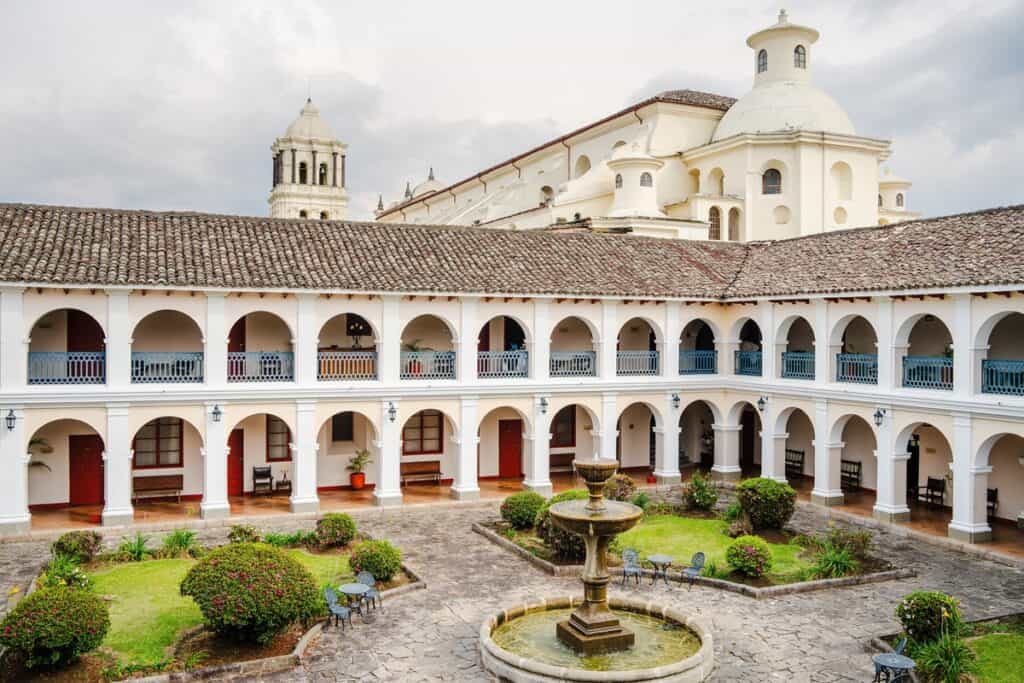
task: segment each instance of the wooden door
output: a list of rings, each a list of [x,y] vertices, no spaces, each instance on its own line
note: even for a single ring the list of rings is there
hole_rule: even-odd
[[[103,351],[105,347],[104,333],[101,327],[92,317],[85,313],[74,309],[67,309],[66,349],[70,352],[96,352]]]
[[[236,429],[230,433],[228,441],[227,484],[227,492],[229,496],[243,496],[244,482],[244,430]]]
[[[499,476],[503,478],[514,478],[522,475],[522,433],[523,428],[521,420],[499,420]]]
[[[482,328],[478,338],[478,352],[486,352],[490,351],[490,324],[488,321]]]
[[[741,418],[741,440],[740,461],[741,467],[745,470],[752,470],[754,466],[754,440],[756,432],[755,416],[752,411],[743,411]]]
[[[69,474],[70,480],[69,503],[73,505],[99,505],[104,503],[103,443],[99,435],[70,435],[69,440]]]
[[[229,332],[228,347],[228,352],[244,352],[246,349],[246,327],[245,316],[234,324]]]

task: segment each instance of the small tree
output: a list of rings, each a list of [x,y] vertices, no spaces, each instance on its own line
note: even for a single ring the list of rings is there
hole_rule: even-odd
[[[315,534],[318,545],[324,548],[346,546],[356,537],[356,523],[350,515],[343,513],[326,513],[321,520],[317,521]]]
[[[354,572],[369,571],[377,580],[385,582],[389,581],[401,570],[402,562],[401,552],[386,540],[363,541],[355,547],[349,560],[350,566]]]
[[[759,537],[748,535],[737,538],[728,548],[726,554],[726,559],[730,566],[743,575],[755,578],[760,577],[771,568],[772,564],[771,552],[767,542]]]
[[[737,486],[737,494],[742,510],[747,514],[754,529],[780,529],[787,524],[795,511],[796,503],[796,492],[790,485],[767,478],[759,477],[745,480]]]
[[[108,631],[110,624],[108,608],[102,599],[90,591],[64,586],[52,586],[39,589],[20,601],[0,625],[0,644],[22,656],[27,668],[60,668],[72,663],[80,656],[98,647]]]
[[[500,513],[503,519],[517,529],[527,529],[533,526],[538,512],[544,506],[545,498],[541,495],[533,491],[522,491],[506,497],[500,508]]]

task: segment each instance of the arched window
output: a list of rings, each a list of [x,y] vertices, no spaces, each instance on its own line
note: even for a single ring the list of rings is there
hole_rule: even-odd
[[[615,188],[618,189],[622,188],[623,184],[623,179],[621,174],[616,174],[615,179]]]
[[[326,163],[321,163],[319,167],[318,184],[321,185],[328,185],[328,168]]]
[[[300,210],[299,214],[299,218],[307,218],[308,214],[306,210]]]
[[[728,221],[728,241],[739,241],[740,239],[739,233],[740,229],[739,224],[739,219],[740,215],[738,209],[734,208],[729,210]]]
[[[554,195],[553,189],[549,186],[546,185],[541,188],[540,193],[540,202],[542,206],[546,206],[550,204],[553,199]]]
[[[878,207],[881,208],[883,207],[883,198],[881,194],[879,194],[878,197]]]
[[[328,212],[324,211],[321,211],[319,215],[321,221],[322,220],[328,220],[329,216]]]
[[[579,178],[588,172],[591,168],[591,163],[589,159],[586,155],[582,155],[576,160],[574,177]]]
[[[651,174],[647,172],[643,172],[640,177],[640,187],[653,187],[653,179]]]
[[[896,206],[900,208],[904,207],[904,194],[900,193],[896,195]]]
[[[307,164],[304,162],[300,162],[299,167],[299,184],[306,184],[308,179],[308,175]]]
[[[716,207],[712,207],[709,212],[709,240],[719,240],[721,236],[721,217],[720,210]]]
[[[782,190],[782,178],[781,173],[778,169],[770,168],[763,173],[762,180],[762,194],[781,194]]]
[[[798,45],[794,50],[794,66],[797,68],[806,69],[806,50],[804,46]]]
[[[757,59],[757,72],[762,73],[766,72],[768,67],[768,55],[766,50],[764,48],[758,52]]]

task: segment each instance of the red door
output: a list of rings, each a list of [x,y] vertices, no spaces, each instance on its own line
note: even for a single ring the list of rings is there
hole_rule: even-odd
[[[70,505],[99,505],[104,503],[104,482],[102,452],[104,447],[101,438],[97,435],[70,435],[69,440],[70,482],[69,501]]]
[[[499,476],[503,478],[513,478],[522,476],[522,464],[521,460],[522,448],[522,420],[499,420]]]
[[[246,327],[245,316],[234,324],[229,332],[228,347],[228,352],[244,352],[246,349]]]
[[[243,496],[244,480],[244,430],[236,429],[230,433],[228,442],[227,485],[227,492],[229,496]]]
[[[66,347],[69,352],[96,352],[105,350],[104,332],[97,322],[89,315],[78,310],[68,309],[67,314]]]

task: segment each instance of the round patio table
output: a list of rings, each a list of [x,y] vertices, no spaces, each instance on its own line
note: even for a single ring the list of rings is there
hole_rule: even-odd
[[[665,582],[666,586],[670,586],[668,578],[668,570],[675,558],[662,554],[654,554],[647,557],[648,561],[654,566],[652,581],[652,587],[660,577]]]
[[[915,662],[908,657],[891,652],[875,655],[872,660],[877,666],[879,673],[875,680],[878,681],[883,680],[888,682],[903,681],[910,681],[910,671],[915,668]],[[879,677],[884,675],[884,679]]]
[[[341,585],[338,590],[349,598],[354,598],[356,603],[355,609],[360,613],[365,623],[373,620],[369,610],[364,608],[364,604],[363,600],[365,595],[371,588],[365,584],[353,582]]]

